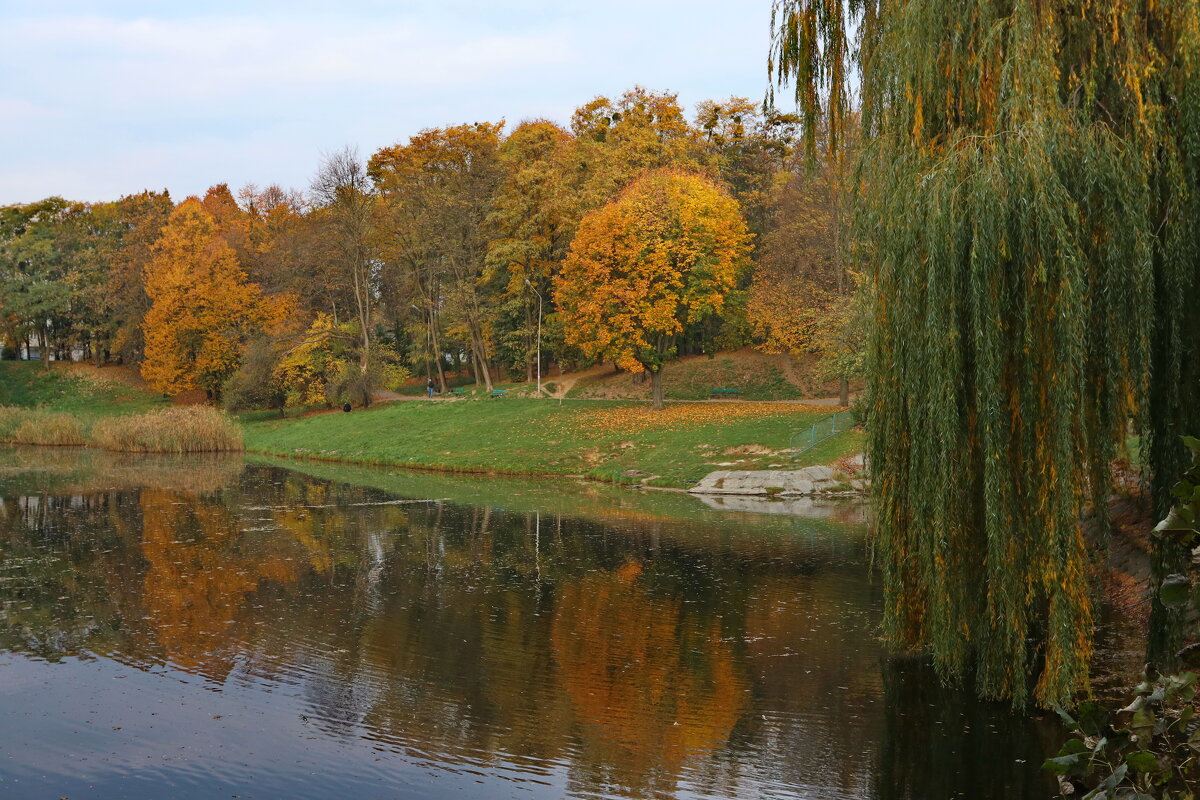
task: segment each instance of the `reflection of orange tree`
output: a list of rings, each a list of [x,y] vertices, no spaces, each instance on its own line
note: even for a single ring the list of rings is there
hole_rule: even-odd
[[[145,607],[159,643],[168,657],[185,668],[205,667],[205,672],[224,672],[227,668],[218,655],[221,643],[231,634],[232,625],[247,595],[268,580],[286,584],[297,579],[306,562],[320,571],[330,563],[328,554],[320,551],[319,539],[309,536],[302,540],[295,536],[295,520],[274,532],[255,532],[255,541],[248,542],[234,511],[216,500],[147,488],[140,493],[143,516],[142,552],[149,565],[143,581]]]
[[[730,645],[722,640],[717,625],[683,615],[679,601],[654,598],[639,581],[641,566],[631,561],[614,573],[589,576],[562,587],[557,598],[552,640],[563,683],[572,702],[587,757],[608,782],[627,788],[664,787],[675,780],[688,757],[720,747],[731,733],[746,700],[747,682],[736,668]]]

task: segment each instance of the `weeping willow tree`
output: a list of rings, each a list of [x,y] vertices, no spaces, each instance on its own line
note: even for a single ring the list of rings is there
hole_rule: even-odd
[[[1023,702],[1061,703],[1086,686],[1093,621],[1081,518],[1090,506],[1103,516],[1110,484],[1109,465],[1131,425],[1141,433],[1159,512],[1169,503],[1167,489],[1186,461],[1179,434],[1200,430],[1200,409],[1194,401],[1200,364],[1200,1],[1190,0],[774,0],[771,70],[779,86],[791,84],[810,129],[830,132],[809,146],[835,148],[847,115],[861,109],[863,144],[859,176],[858,237],[870,280],[874,321],[870,349],[870,442],[886,598],[884,631],[894,645],[930,653],[944,676],[974,675],[981,695]]]

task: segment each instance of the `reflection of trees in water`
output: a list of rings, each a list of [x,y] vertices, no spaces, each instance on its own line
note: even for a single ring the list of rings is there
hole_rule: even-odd
[[[748,667],[758,694],[771,699],[770,706],[785,715],[784,719],[751,720],[753,746],[762,753],[756,764],[760,777],[782,779],[793,786],[808,786],[818,775],[823,785],[839,787],[847,796],[868,796],[871,768],[859,754],[878,736],[880,677],[874,666],[879,653],[873,599],[878,591],[856,571],[832,566],[796,574],[770,573],[755,578],[744,615],[744,636]]]
[[[116,492],[84,494],[19,494],[0,497],[0,647],[33,653],[53,661],[88,650],[105,653],[121,635],[121,609],[131,605],[129,594],[120,590],[121,584],[137,571],[139,558],[131,558],[125,539],[129,532],[123,517],[128,498]]]
[[[1013,712],[1008,704],[980,700],[968,689],[955,690],[940,685],[930,665],[917,659],[889,659],[883,663],[883,729],[874,790],[879,800],[926,800],[930,798],[966,797],[998,800],[1050,798],[1058,794],[1053,776],[1039,767],[1063,736],[1056,719],[1040,719]]]
[[[156,640],[170,660],[187,669],[202,667],[208,675],[224,675],[232,664],[223,642],[233,635],[232,628],[246,599],[262,582],[293,583],[304,568],[329,565],[325,544],[311,535],[295,536],[296,522],[270,530],[244,531],[239,513],[218,500],[144,488],[140,494],[142,513],[141,549],[148,566],[143,580],[143,600]]]
[[[313,730],[340,737],[363,737],[420,758],[490,767],[514,760],[533,771],[564,763],[574,791],[646,795],[694,788],[710,794],[735,794],[747,785],[832,786],[849,795],[870,793],[869,772],[879,767],[875,789],[883,798],[926,798],[957,787],[947,771],[1025,791],[1001,767],[981,767],[1042,750],[1035,741],[971,744],[939,731],[951,722],[922,704],[947,701],[930,674],[889,670],[884,686],[874,662],[878,598],[865,579],[855,540],[722,537],[721,521],[691,535],[687,524],[619,516],[613,523],[432,502],[394,505],[392,496],[267,468],[253,468],[218,492],[190,493],[168,486],[66,495],[32,493],[0,501],[0,546],[6,566],[21,558],[22,589],[3,584],[6,609],[0,647],[67,655],[85,648],[135,662],[164,656],[215,681],[296,685]],[[998,728],[1026,730],[1005,717]],[[874,761],[882,725],[885,749]]]
[[[584,759],[575,765],[573,779],[588,787],[600,784],[638,793],[644,790],[663,791],[674,787],[684,762],[722,747],[737,722],[747,701],[747,682],[736,666],[732,647],[723,640],[716,620],[704,621],[684,613],[679,598],[654,598],[639,581],[643,567],[631,560],[614,572],[589,575],[562,585],[556,598],[552,643],[564,689],[570,698]]]

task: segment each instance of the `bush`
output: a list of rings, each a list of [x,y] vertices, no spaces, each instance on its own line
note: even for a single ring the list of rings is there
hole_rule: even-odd
[[[97,421],[92,432],[92,443],[104,449],[133,452],[161,452],[178,453],[228,451],[239,451],[243,449],[242,433],[239,427],[219,411],[206,407],[180,407],[151,412],[144,414],[108,418]]]

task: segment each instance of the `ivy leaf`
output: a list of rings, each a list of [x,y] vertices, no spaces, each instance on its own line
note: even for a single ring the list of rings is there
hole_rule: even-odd
[[[1080,703],[1076,710],[1079,728],[1086,736],[1100,736],[1110,720],[1110,713],[1098,704],[1091,701]]]
[[[1190,579],[1184,575],[1176,573],[1168,576],[1163,580],[1159,590],[1159,598],[1166,607],[1173,607],[1181,605],[1187,602],[1190,593],[1191,585]]]
[[[1158,767],[1157,758],[1151,753],[1147,751],[1136,751],[1126,756],[1126,764],[1135,771],[1145,773],[1157,771]]]
[[[1077,777],[1090,774],[1092,770],[1092,764],[1089,750],[1082,740],[1073,738],[1066,741],[1057,756],[1046,760],[1043,765],[1043,769],[1062,775]]]

